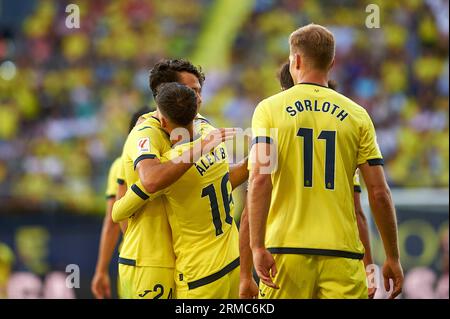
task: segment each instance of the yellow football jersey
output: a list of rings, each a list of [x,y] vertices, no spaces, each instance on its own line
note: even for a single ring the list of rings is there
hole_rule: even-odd
[[[382,156],[376,141],[375,129],[366,110],[349,99],[333,90],[319,85],[303,83],[264,100],[256,108],[253,116],[252,125],[255,142],[273,142],[276,146],[278,163],[272,174],[273,189],[266,230],[266,246],[274,253],[298,253],[337,256],[359,259],[363,257],[364,248],[359,238],[353,202],[353,176],[358,165],[367,162],[371,165],[382,164]],[[269,137],[269,129],[276,130]]]
[[[178,274],[177,281],[187,282],[189,288],[192,289],[207,283],[202,279],[221,271],[227,266],[229,272],[239,265],[239,236],[237,227],[233,218],[234,212],[234,205],[231,193],[232,189],[229,179],[229,168],[227,151],[223,142],[210,153],[203,156],[177,181],[162,191],[168,202],[168,214],[173,236],[173,242],[176,259],[176,270]],[[175,146],[172,150],[163,155],[165,159],[169,160],[178,156],[192,146],[192,142]],[[205,135],[214,128],[204,121],[196,121],[196,126],[201,125],[201,134]]]
[[[159,197],[153,201],[149,201],[135,214],[128,219],[128,224],[120,254],[119,262],[124,264],[140,266],[174,267],[175,262],[172,245],[172,237],[165,207],[165,197]],[[125,175],[125,181],[127,185],[131,185],[139,179],[136,169],[135,171],[136,166],[141,160],[151,158],[159,158],[172,148],[167,135],[162,129],[159,120],[155,117],[153,115],[149,117],[142,123],[138,125],[132,130],[127,139],[124,146],[122,157]]]
[[[227,151],[223,142],[211,152],[203,156],[178,180],[168,187],[154,194],[147,194],[139,181],[131,185],[124,197],[117,202],[113,209],[113,218],[120,220],[133,213],[139,212],[146,199],[153,201],[161,197],[166,198],[167,202],[166,206],[172,231],[174,249],[176,258],[177,282],[180,289],[193,289],[215,281],[239,266],[239,247],[238,231],[233,218],[234,212],[234,204],[231,193],[232,189],[229,180],[229,168]],[[176,145],[160,159],[166,162],[176,157],[199,141],[195,141]],[[197,136],[205,135],[214,129],[204,118],[197,118],[194,126]]]
[[[140,118],[145,119],[143,120],[147,120],[152,117],[155,116],[155,112],[157,111],[151,111],[151,112],[143,114]]]
[[[111,198],[115,198],[117,192],[119,179],[118,178],[122,165],[121,157],[118,157],[112,164],[109,170],[105,195],[107,199]]]

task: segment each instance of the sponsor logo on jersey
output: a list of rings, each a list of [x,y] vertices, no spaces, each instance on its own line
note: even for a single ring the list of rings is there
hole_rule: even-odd
[[[150,138],[147,137],[139,139],[138,144],[138,152],[140,153],[149,152],[149,139]]]

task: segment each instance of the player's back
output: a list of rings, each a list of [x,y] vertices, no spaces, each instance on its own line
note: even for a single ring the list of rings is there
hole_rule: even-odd
[[[238,237],[238,230],[233,219],[234,205],[231,194],[232,189],[229,180],[229,170],[228,159],[225,145],[222,143],[211,152],[202,157],[176,182],[164,190],[169,205],[167,209],[173,236],[173,242],[176,259],[176,271],[182,274],[183,280],[190,282],[203,278],[220,270],[239,258]],[[163,156],[169,159],[175,157],[192,144],[190,143],[175,146],[173,150]]]
[[[349,99],[331,89],[318,85],[304,83],[296,85],[290,89],[262,101],[255,112],[253,128],[261,127],[277,129],[277,133],[274,139],[277,146],[278,168],[273,174],[273,185],[272,200],[268,218],[266,244],[272,251],[285,252],[291,248],[293,252],[304,253],[308,252],[320,254],[351,256],[357,258],[362,257],[363,247],[359,239],[353,203],[353,176],[358,165],[369,159],[381,159],[378,148],[370,150],[371,146],[365,145],[373,132],[373,126],[365,110]]]

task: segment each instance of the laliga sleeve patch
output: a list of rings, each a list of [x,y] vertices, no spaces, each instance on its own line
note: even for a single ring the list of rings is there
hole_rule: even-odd
[[[151,151],[150,150],[150,144],[149,139],[149,138],[147,137],[139,139],[138,144],[138,153],[140,154]]]

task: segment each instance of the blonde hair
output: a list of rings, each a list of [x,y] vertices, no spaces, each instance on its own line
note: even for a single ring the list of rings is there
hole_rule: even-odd
[[[333,34],[326,28],[320,25],[314,24],[309,24],[309,25],[299,28],[291,34],[289,40],[292,51],[300,54],[304,58],[311,68],[326,71],[330,68],[335,54],[335,40]]]

